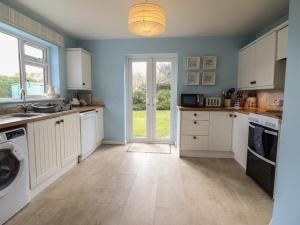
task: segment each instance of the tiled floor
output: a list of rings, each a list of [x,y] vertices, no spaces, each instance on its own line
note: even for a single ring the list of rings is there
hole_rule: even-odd
[[[89,158],[62,177],[37,197],[23,210],[6,224],[23,225],[27,224],[38,225],[267,225],[271,217],[273,203],[271,199],[247,177],[237,163],[231,159],[203,159],[187,158],[181,159],[173,154],[126,153],[127,146],[103,146]]]

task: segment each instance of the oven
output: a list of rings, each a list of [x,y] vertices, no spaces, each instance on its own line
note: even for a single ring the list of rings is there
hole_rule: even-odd
[[[247,159],[246,174],[252,178],[262,189],[272,197],[274,192],[274,185],[276,169],[276,164],[277,152],[279,140],[279,129],[275,122],[272,126],[272,123],[259,120],[252,120],[250,116],[249,129],[248,144]]]

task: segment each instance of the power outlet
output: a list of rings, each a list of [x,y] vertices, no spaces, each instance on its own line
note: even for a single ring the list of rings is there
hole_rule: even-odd
[[[281,99],[274,99],[273,101],[273,105],[276,106],[283,106],[283,100]]]

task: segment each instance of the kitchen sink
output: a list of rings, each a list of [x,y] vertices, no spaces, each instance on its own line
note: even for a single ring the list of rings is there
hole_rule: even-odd
[[[38,116],[42,114],[40,113],[33,113],[29,112],[31,113],[15,113],[7,115],[9,117],[15,117],[28,118]]]

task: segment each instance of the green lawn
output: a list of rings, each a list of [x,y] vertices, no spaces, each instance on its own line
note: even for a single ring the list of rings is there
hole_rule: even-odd
[[[170,136],[170,111],[166,111],[162,110],[161,111],[157,111],[156,116],[156,138],[169,138]],[[146,137],[146,112],[144,111],[133,111],[133,137]]]

